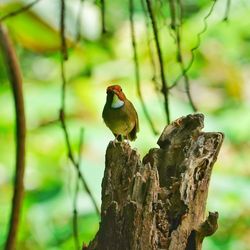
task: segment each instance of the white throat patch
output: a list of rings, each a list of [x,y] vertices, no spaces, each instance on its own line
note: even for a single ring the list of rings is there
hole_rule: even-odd
[[[119,108],[123,106],[124,104],[124,102],[118,98],[119,97],[115,94],[114,93],[112,102],[111,107],[117,109],[115,108]]]

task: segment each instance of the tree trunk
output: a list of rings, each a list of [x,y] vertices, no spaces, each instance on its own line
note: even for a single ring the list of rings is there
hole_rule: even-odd
[[[217,228],[218,212],[210,213],[205,219],[205,211],[209,182],[213,166],[217,158],[223,139],[223,133],[209,133],[201,131],[204,124],[204,117],[201,113],[183,117],[166,126],[158,141],[159,148],[150,149],[149,153],[141,160],[139,154],[126,143],[110,142],[106,152],[106,165],[102,185],[102,200],[100,228],[94,240],[84,249],[117,250],[138,249],[145,250],[149,249],[192,250],[201,249],[204,237],[213,234]]]

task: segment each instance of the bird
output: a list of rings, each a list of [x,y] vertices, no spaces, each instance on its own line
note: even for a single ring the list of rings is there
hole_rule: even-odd
[[[139,124],[138,115],[133,105],[126,97],[122,90],[121,85],[112,85],[106,88],[106,92],[107,96],[106,97],[106,102],[103,109],[102,117],[107,127],[111,130],[115,137],[115,140],[122,141],[125,139],[132,141],[137,138],[136,134],[139,130]]]

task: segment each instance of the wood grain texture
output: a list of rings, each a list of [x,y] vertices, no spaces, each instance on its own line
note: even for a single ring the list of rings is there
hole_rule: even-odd
[[[150,149],[147,155],[141,160],[137,151],[131,148],[129,144],[110,142],[106,152],[106,165],[102,185],[102,200],[100,228],[94,240],[84,249],[100,249],[104,250],[129,249],[168,249],[172,250],[201,249],[203,238],[214,233],[217,228],[218,212],[212,213],[206,218],[205,212],[209,183],[213,166],[217,158],[223,139],[223,133],[211,133],[201,132],[204,125],[204,116],[200,114],[193,114],[179,119],[165,127],[158,141],[159,148]]]

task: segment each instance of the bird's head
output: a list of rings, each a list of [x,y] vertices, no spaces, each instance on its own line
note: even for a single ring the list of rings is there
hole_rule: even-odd
[[[117,85],[112,85],[108,87],[106,93],[107,91],[107,100],[110,100],[112,109],[113,108],[119,108],[123,106],[126,99],[126,97],[122,90],[121,86]]]
[[[115,94],[120,100],[124,101],[126,99],[125,94],[124,94],[120,85],[112,85],[108,87],[107,88],[107,95],[113,95]]]

